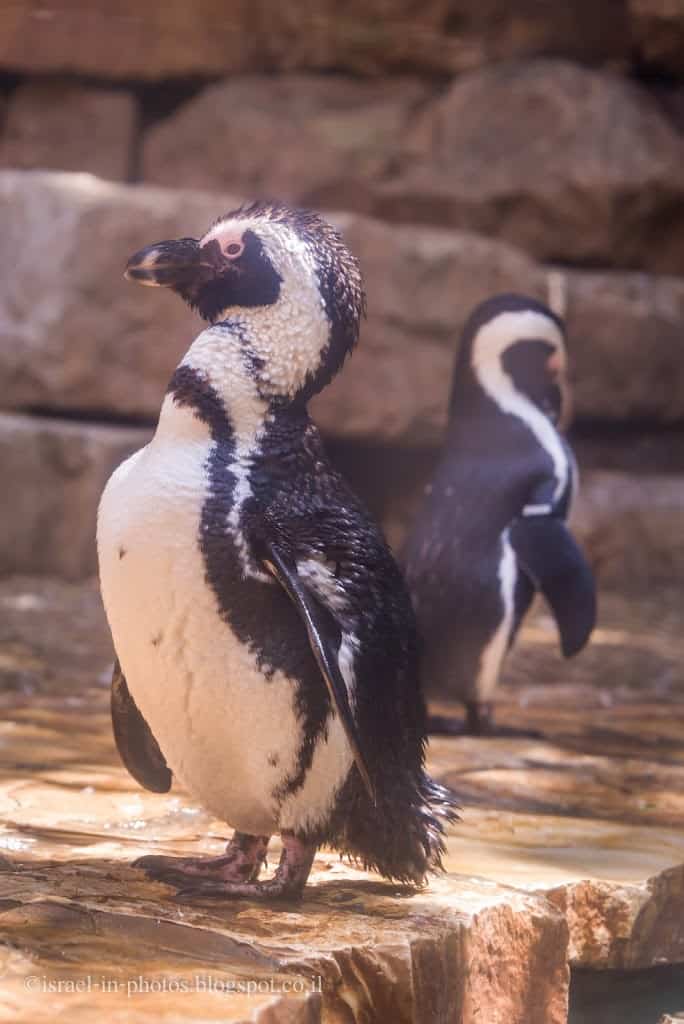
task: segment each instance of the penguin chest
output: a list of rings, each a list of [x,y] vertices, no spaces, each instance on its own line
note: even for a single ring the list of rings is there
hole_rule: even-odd
[[[98,521],[98,545],[103,599],[117,653],[132,696],[150,726],[173,773],[212,812],[243,831],[266,834],[279,826],[280,802],[277,795],[283,778],[295,772],[303,732],[296,710],[296,682],[275,667],[267,675],[261,670],[253,645],[238,637],[222,613],[210,584],[201,545],[203,513],[211,490],[206,468],[212,452],[211,440],[167,447],[154,442],[116,470],[103,494]],[[226,508],[225,529],[230,530],[230,508]],[[268,623],[254,623],[254,630],[270,628]]]

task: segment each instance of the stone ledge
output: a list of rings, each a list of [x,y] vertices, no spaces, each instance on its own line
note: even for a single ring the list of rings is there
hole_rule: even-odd
[[[95,540],[97,506],[106,481],[118,464],[148,441],[151,432],[145,429],[0,413],[0,467],[4,479],[11,482],[12,500],[0,503],[0,575],[15,572],[41,572],[69,579],[80,579],[96,571]]]
[[[18,578],[0,583],[0,912],[1,1009],[16,1024],[39,1024],[62,1012],[75,1022],[91,1020],[94,1013],[139,1024],[173,1013],[174,1019],[263,1024],[381,1023],[562,1024],[567,1018],[568,964],[599,970],[684,962],[680,922],[684,913],[684,708],[680,693],[663,691],[656,669],[625,689],[611,685],[621,672],[610,662],[581,686],[571,674],[553,688],[533,665],[545,647],[543,620],[535,619],[522,637],[524,656],[501,693],[500,721],[540,729],[540,740],[432,740],[431,770],[461,793],[464,819],[450,830],[445,876],[432,881],[428,890],[414,895],[343,864],[333,854],[320,853],[303,904],[278,908],[239,903],[176,901],[172,890],[127,866],[141,852],[217,853],[230,830],[195,807],[180,790],[160,797],[138,789],[120,766],[113,747],[107,712],[107,668],[111,655],[93,583],[77,586]],[[641,630],[667,658],[682,659],[682,610],[678,596],[654,601],[642,611],[614,594],[605,606],[597,643],[600,655],[620,624],[625,632],[618,654],[629,665]],[[88,974],[99,979],[156,981],[160,990],[136,991],[124,1000],[120,991],[41,993],[26,991],[27,976],[74,983]],[[218,989],[230,981],[275,983],[321,977],[321,993],[230,993]],[[187,998],[167,988],[171,981],[192,985],[198,975],[217,983]]]
[[[412,446],[436,444],[444,428],[452,367],[462,325],[475,304],[496,291],[517,290],[545,299],[554,288],[564,294],[578,418],[618,421],[633,419],[667,422],[684,420],[684,368],[680,354],[684,319],[684,279],[630,273],[556,272],[540,266],[512,246],[474,235],[419,226],[391,226],[354,214],[330,214],[362,261],[370,302],[359,348],[330,388],[312,405],[316,419],[330,436]],[[5,228],[0,239],[0,254],[16,271],[0,281],[0,374],[5,382],[3,403],[14,408],[77,412],[83,415],[155,419],[171,372],[201,324],[179,300],[160,289],[143,291],[124,281],[121,273],[129,254],[153,240],[196,233],[239,201],[228,196],[106,183],[88,175],[29,172],[0,172],[0,210]]]
[[[106,0],[91,0],[87,3],[59,0],[47,8],[40,0],[11,0],[0,11],[0,66],[21,71],[68,71],[110,78],[158,79],[193,76],[209,78],[241,70],[344,69],[367,75],[411,67],[428,74],[452,73],[493,59],[538,52],[562,53],[592,62],[604,60],[628,62],[630,42],[626,12],[620,0],[610,0],[610,33],[597,21],[590,0],[576,0],[549,14],[533,0],[519,0],[514,12],[501,0],[476,7],[464,0],[452,0],[447,4],[430,0],[417,7],[408,0],[351,0],[341,11],[338,5],[304,0],[281,6],[262,1],[227,5],[221,0],[198,0],[190,6],[182,0],[141,4],[133,0],[120,0],[114,9]]]
[[[152,428],[116,426],[0,412],[0,472],[13,482],[17,499],[5,505],[0,516],[0,572],[45,572],[69,580],[80,580],[95,571],[95,522],[101,490],[116,466],[152,438]],[[629,587],[671,581],[684,571],[684,475],[591,469],[583,473],[581,491],[572,516],[574,530],[587,552],[602,586]],[[381,523],[392,546],[399,554],[417,511],[435,460],[435,453],[379,452],[361,450],[359,445],[332,445],[332,458]]]
[[[47,573],[76,581],[96,572],[95,527],[98,502],[107,479],[118,464],[149,441],[153,428],[120,426],[0,412],[0,470],[13,481],[17,499],[0,505],[0,573],[23,572]],[[635,587],[676,579],[684,570],[684,475],[677,474],[590,470],[582,473],[582,485],[573,515],[574,530],[587,552],[602,586]],[[359,447],[332,445],[332,458],[383,526],[391,545],[400,553],[436,460],[434,450],[420,455],[404,451],[380,452]]]
[[[681,168],[684,144],[674,124],[647,90],[622,77],[558,59],[497,62],[458,76],[441,89],[420,78],[365,79],[325,75],[233,76],[206,88],[148,130],[143,142],[142,177],[147,182],[175,187],[178,181],[199,189],[276,196],[298,205],[353,210],[393,222],[429,224],[485,234],[519,246],[539,259],[577,265],[644,268],[658,272],[683,273],[684,263]]]

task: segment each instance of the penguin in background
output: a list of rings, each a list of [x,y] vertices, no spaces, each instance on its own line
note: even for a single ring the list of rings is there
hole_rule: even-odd
[[[563,656],[571,657],[585,646],[597,620],[594,576],[566,523],[576,485],[576,468],[571,449],[559,429],[569,413],[563,321],[541,302],[519,295],[502,293],[478,305],[466,323],[454,372],[448,424],[442,455],[406,547],[406,573],[423,639],[423,681],[429,695],[459,699],[466,707],[465,725],[437,715],[429,720],[430,732],[520,735],[516,730],[496,728],[493,723],[493,699],[503,662],[537,590],[546,600],[557,623]]]
[[[425,710],[419,683],[417,631],[408,589],[378,528],[326,456],[318,431],[307,415],[307,402],[332,379],[357,341],[365,300],[358,263],[335,230],[317,215],[270,203],[253,203],[222,216],[203,237],[158,242],[131,257],[127,279],[173,290],[208,322],[171,378],[153,440],[116,469],[103,492],[98,515],[98,549],[102,595],[118,659],[112,682],[112,719],[118,750],[134,778],[152,791],[166,792],[175,774],[198,801],[236,829],[224,856],[210,859],[145,856],[135,863],[150,876],[197,896],[298,898],[304,889],[318,845],[325,844],[392,879],[417,883],[442,865],[444,826],[456,817],[451,794],[424,772]],[[277,831],[282,838],[282,855],[273,879],[258,881],[270,837]]]

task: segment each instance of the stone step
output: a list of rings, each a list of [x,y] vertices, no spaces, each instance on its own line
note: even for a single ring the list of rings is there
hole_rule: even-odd
[[[358,350],[334,383],[312,406],[317,420],[328,435],[413,446],[437,443],[444,428],[451,372],[461,327],[475,304],[498,290],[519,290],[545,299],[560,295],[566,310],[578,419],[618,422],[634,419],[665,423],[684,420],[684,365],[680,353],[684,324],[684,278],[630,273],[549,270],[509,245],[475,235],[427,227],[387,224],[353,214],[330,214],[362,261],[369,298],[369,314]],[[31,172],[0,172],[1,262],[14,270],[0,280],[0,401],[7,408],[78,412],[92,419],[111,416],[155,419],[171,372],[201,324],[173,295],[161,289],[141,291],[121,278],[128,255],[154,240],[198,233],[238,200],[207,193],[111,184],[87,175]]]
[[[176,77],[210,78],[243,70],[348,70],[366,75],[411,68],[427,74],[448,75],[491,61],[541,53],[565,56],[592,64],[628,65],[631,61],[680,74],[684,68],[684,14],[680,4],[653,0],[604,0],[601,18],[590,0],[575,0],[552,8],[531,0],[518,0],[514,8],[501,0],[476,5],[466,0],[421,4],[418,8],[408,0],[355,0],[342,10],[332,2],[312,4],[300,0],[278,8],[266,0],[227,6],[220,0],[199,0],[190,7],[181,0],[160,4],[121,0],[114,9],[106,0],[91,0],[87,7],[61,2],[47,9],[37,0],[17,0],[0,8],[0,66],[17,72],[70,72],[108,79],[160,80]]]
[[[79,579],[96,571],[94,538],[97,506],[103,486],[117,464],[150,440],[152,428],[118,426],[0,412],[0,475],[12,483],[11,500],[0,503],[0,573],[29,572],[53,574],[68,579]],[[684,473],[645,473],[595,469],[585,471],[574,515],[575,528],[603,585],[641,587],[647,583],[675,579],[684,574]],[[435,463],[436,451],[410,452],[367,448],[361,444],[330,444],[331,456],[383,526],[394,549],[400,552]]]
[[[7,113],[0,132],[0,166],[18,169],[33,168],[88,172],[114,180],[126,180],[131,172],[138,114],[136,101],[131,91],[102,88],[67,79],[38,79],[23,83],[14,90],[7,104]]]
[[[79,579],[96,572],[95,533],[97,507],[103,487],[116,466],[127,456],[147,442],[152,432],[136,428],[77,422],[30,416],[0,414],[0,475],[7,489],[4,500],[0,504],[0,575],[19,571],[51,574],[68,579]]]
[[[0,966],[0,1012],[16,1024],[45,1024],[59,1014],[79,1024],[97,1018],[148,1024],[159,1019],[220,1021],[225,1024],[314,1024],[338,1020],[353,1024],[567,1024],[569,998],[572,1024],[605,1024],[606,1017],[573,1014],[569,968],[603,974],[607,986],[615,971],[629,971],[635,999],[651,983],[648,968],[684,963],[681,922],[684,911],[684,706],[680,687],[662,690],[662,668],[684,658],[682,599],[675,589],[630,601],[620,594],[607,595],[596,645],[601,669],[583,687],[561,678],[545,686],[545,621],[537,616],[520,637],[528,683],[510,682],[501,689],[500,722],[539,730],[539,739],[432,739],[429,752],[430,770],[460,794],[463,818],[450,829],[444,875],[417,894],[341,863],[332,852],[320,851],[302,904],[279,907],[246,902],[178,900],[172,888],[146,879],[129,865],[140,854],[206,855],[220,852],[231,829],[199,808],[179,786],[165,796],[142,791],[125,772],[114,749],[108,710],[108,686],[112,655],[94,580],[77,586],[39,578],[0,579]],[[636,650],[649,644],[655,659],[649,670],[624,687]],[[657,1013],[680,1007],[674,995]]]
[[[145,181],[173,186],[179,181],[193,187],[243,194],[253,191],[303,205],[352,210],[403,223],[428,223],[500,237],[545,260],[579,264],[633,267],[680,274],[684,272],[682,160],[684,141],[662,107],[641,87],[612,73],[586,69],[562,60],[540,59],[492,64],[457,77],[444,89],[424,79],[359,80],[334,76],[234,76],[206,89],[148,131],[143,142],[142,176]]]
[[[608,33],[589,0],[574,0],[552,11],[532,0],[518,0],[514,11],[504,0],[490,0],[482,6],[463,0],[416,5],[408,0],[352,0],[342,9],[331,1],[314,3],[299,1],[280,6],[263,0],[227,5],[221,0],[198,0],[189,7],[183,0],[142,5],[133,0],[120,0],[114,9],[106,0],[89,0],[87,8],[62,1],[47,9],[37,0],[20,0],[0,7],[0,65],[16,70],[45,73],[69,71],[102,78],[154,80],[176,77],[210,78],[251,68],[268,71],[307,68],[333,71],[348,70],[367,75],[411,67],[428,74],[445,75],[494,59],[543,52],[563,54],[593,63],[601,61],[627,61],[631,56],[630,13],[622,0],[607,0]],[[672,31],[682,19],[676,9],[667,28]],[[649,25],[643,24],[644,44],[650,40]],[[646,0],[646,8],[662,6]]]

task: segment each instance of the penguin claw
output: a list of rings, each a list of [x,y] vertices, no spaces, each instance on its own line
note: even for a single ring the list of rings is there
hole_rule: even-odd
[[[283,848],[279,864],[274,877],[264,882],[259,882],[254,878],[238,880],[224,878],[195,878],[189,885],[186,877],[182,886],[173,898],[177,901],[200,899],[229,898],[246,898],[279,901],[296,901],[301,899],[311,868],[316,850],[316,845],[301,839],[288,830],[282,830],[281,835]]]

